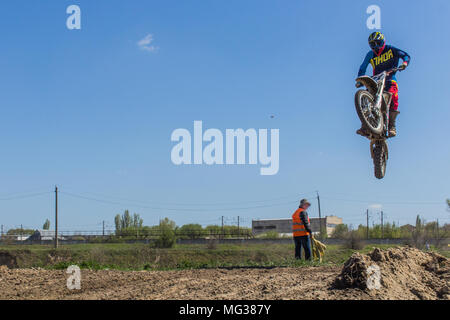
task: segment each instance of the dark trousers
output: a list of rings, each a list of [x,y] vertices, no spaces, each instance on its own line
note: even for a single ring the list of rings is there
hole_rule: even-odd
[[[297,259],[301,259],[301,252],[302,246],[305,251],[305,259],[310,261],[311,257],[311,249],[310,240],[309,236],[296,236],[298,237],[294,237],[295,249],[295,258]]]

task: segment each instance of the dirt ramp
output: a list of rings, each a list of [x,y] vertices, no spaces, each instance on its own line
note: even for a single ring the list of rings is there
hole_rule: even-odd
[[[333,283],[333,287],[339,289],[354,288],[358,288],[367,292],[385,299],[450,299],[450,264],[448,259],[442,256],[432,252],[424,252],[417,249],[416,248],[394,248],[386,250],[375,248],[371,253],[364,255],[355,252],[344,265],[341,273]]]

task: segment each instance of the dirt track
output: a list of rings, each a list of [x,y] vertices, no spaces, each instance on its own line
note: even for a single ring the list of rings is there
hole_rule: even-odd
[[[449,299],[450,271],[447,258],[432,254],[424,253],[416,249],[393,249],[388,251],[373,251],[372,256],[356,254],[346,263],[347,268],[335,267],[287,268],[261,269],[211,269],[172,271],[151,271],[133,272],[111,271],[107,270],[95,271],[81,270],[81,290],[70,290],[65,286],[68,276],[65,271],[36,269],[9,269],[4,266],[0,268],[0,299],[259,299],[414,299]],[[341,289],[335,289],[335,279],[345,274],[345,279],[355,281],[366,277],[365,264],[377,263],[381,269],[381,280],[382,288],[378,290],[369,290],[352,286]]]

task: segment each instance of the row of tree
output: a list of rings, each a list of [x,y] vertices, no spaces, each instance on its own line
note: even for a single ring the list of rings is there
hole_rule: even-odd
[[[167,218],[161,221],[159,225],[151,226],[143,226],[143,220],[140,215],[135,213],[132,216],[127,209],[122,215],[117,214],[115,218],[115,232],[116,236],[151,237],[157,237],[162,233],[168,230],[171,230],[177,238],[186,239],[196,239],[208,237],[221,238],[227,238],[251,235],[251,229],[249,228],[234,226],[227,226],[211,225],[204,227],[199,224],[187,224],[180,227]]]
[[[404,239],[413,239],[419,237],[433,239],[440,239],[450,237],[450,224],[439,225],[438,221],[426,222],[418,215],[416,218],[416,222],[415,226],[407,225],[400,226],[395,224],[395,222],[391,223],[387,223],[383,225],[379,224],[374,225],[368,229],[366,225],[360,225],[355,230],[346,224],[338,225],[331,236],[333,238],[339,238],[343,239],[348,237],[351,232],[355,235],[361,238],[377,239],[381,238]]]

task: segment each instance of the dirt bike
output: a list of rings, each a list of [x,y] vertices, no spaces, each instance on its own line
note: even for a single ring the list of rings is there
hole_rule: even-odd
[[[358,90],[355,95],[355,105],[357,113],[361,121],[364,134],[370,141],[370,150],[374,165],[375,178],[382,179],[385,175],[388,156],[388,146],[386,141],[389,137],[388,131],[389,125],[389,111],[392,99],[392,94],[384,91],[386,86],[386,78],[392,73],[403,70],[400,68],[394,68],[371,77],[369,76],[362,76],[357,78],[357,87],[366,87],[366,89]]]

